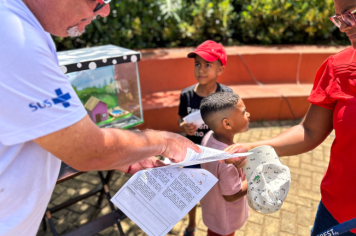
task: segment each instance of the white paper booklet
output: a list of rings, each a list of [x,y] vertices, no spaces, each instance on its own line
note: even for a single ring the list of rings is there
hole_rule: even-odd
[[[242,153],[231,155],[219,150],[202,147],[203,152],[199,154],[189,149],[184,161],[180,163],[175,163],[168,166],[140,171],[131,177],[128,181],[113,197],[111,201],[146,233],[150,236],[161,236],[165,235],[193,208],[218,181],[216,177],[205,169],[184,169],[178,167],[220,160],[238,156],[246,156],[253,153]]]
[[[201,116],[200,110],[196,110],[198,111],[195,111],[189,114],[185,117],[183,119],[185,122],[189,124],[189,123],[193,123],[194,124],[198,127],[200,127],[203,123],[204,125],[204,122]]]
[[[111,201],[146,233],[150,236],[162,236],[167,234],[198,202],[215,184],[218,180],[209,172],[203,169],[166,168],[168,169],[151,169],[137,172],[114,196]]]

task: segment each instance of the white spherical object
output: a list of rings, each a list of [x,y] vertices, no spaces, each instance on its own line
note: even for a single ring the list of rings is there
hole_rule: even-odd
[[[60,68],[64,74],[67,73],[67,67],[65,66],[60,66]]]
[[[127,58],[126,54],[124,57],[123,55],[123,59],[126,60]]]
[[[93,70],[97,68],[97,66],[95,62],[90,62],[89,65],[89,69]]]
[[[131,62],[137,62],[137,56],[136,55],[132,55],[131,58]]]
[[[117,62],[116,59],[113,59],[112,62],[114,65],[118,63]]]
[[[102,60],[104,64],[105,63],[107,62],[107,59],[104,59]]]
[[[81,62],[80,64],[79,62],[77,65],[77,68],[81,68],[82,66]]]

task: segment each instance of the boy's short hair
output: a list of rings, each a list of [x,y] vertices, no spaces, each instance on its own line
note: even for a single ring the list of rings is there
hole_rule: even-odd
[[[213,124],[212,119],[208,118],[218,112],[223,112],[235,107],[238,102],[240,98],[238,95],[231,92],[218,92],[209,95],[203,99],[200,106],[200,110],[202,118],[207,125],[208,125],[212,130],[215,125]]]

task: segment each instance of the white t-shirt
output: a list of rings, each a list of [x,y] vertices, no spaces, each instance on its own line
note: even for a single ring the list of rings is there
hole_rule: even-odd
[[[1,18],[0,37],[0,235],[4,236],[35,235],[37,231],[56,182],[61,161],[32,141],[37,138],[54,132],[69,126],[84,118],[87,113],[65,75],[61,72],[58,61],[55,46],[49,34],[44,31],[40,24],[31,12],[21,0],[0,0],[0,14]]]

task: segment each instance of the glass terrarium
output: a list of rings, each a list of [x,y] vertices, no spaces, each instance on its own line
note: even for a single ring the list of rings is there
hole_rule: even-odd
[[[100,127],[112,127],[126,129],[143,123],[143,117],[140,86],[139,79],[138,62],[141,56],[140,52],[133,51],[128,49],[111,45],[58,52],[59,63],[61,68],[68,78],[86,109],[91,119]]]

